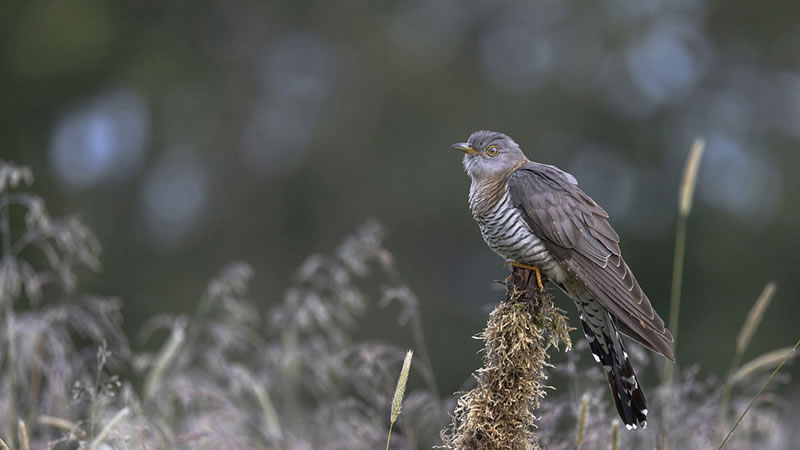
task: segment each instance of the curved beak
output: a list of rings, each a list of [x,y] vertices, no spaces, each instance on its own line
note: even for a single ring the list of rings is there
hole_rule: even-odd
[[[458,143],[451,145],[451,148],[458,150],[467,154],[473,155],[477,155],[481,153],[477,150],[473,149],[469,144],[465,143]]]

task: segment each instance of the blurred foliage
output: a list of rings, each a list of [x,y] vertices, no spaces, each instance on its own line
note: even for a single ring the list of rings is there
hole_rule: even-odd
[[[441,441],[438,431],[456,405],[454,395],[439,395],[421,324],[420,302],[400,276],[393,256],[384,246],[385,230],[373,221],[354,229],[332,254],[315,254],[304,259],[291,286],[265,315],[255,310],[250,291],[253,268],[242,262],[229,263],[211,279],[191,314],[156,314],[132,340],[121,331],[120,300],[87,294],[75,272],[81,266],[97,269],[100,248],[91,231],[77,219],[49,216],[42,199],[26,190],[33,177],[30,169],[0,162],[0,395],[0,448],[35,448],[248,449],[375,448],[383,445],[388,423],[394,437],[385,448],[427,448]],[[486,368],[476,371],[481,389],[502,387],[506,391],[494,413],[512,406],[515,414],[499,413],[500,419],[479,424],[499,431],[495,437],[508,442],[512,431],[538,429],[538,439],[549,448],[575,448],[577,426],[579,447],[600,448],[611,439],[622,448],[648,448],[665,435],[674,448],[710,448],[718,441],[731,422],[728,406],[739,412],[761,385],[759,402],[752,401],[727,449],[792,448],[797,441],[796,416],[785,414],[793,402],[774,394],[762,381],[778,361],[769,353],[738,368],[725,385],[698,377],[696,367],[680,372],[675,382],[654,388],[654,412],[674,415],[664,435],[655,427],[618,436],[616,417],[601,382],[603,372],[597,364],[583,370],[588,343],[582,340],[554,366],[547,363],[545,347],[558,340],[567,341],[568,328],[558,309],[546,301],[538,312],[530,298],[522,303],[503,303],[492,315],[483,336],[487,340]],[[378,324],[400,335],[409,335],[420,357],[409,374],[410,350],[406,355],[400,379],[408,394],[402,402],[404,414],[398,417],[401,395],[394,389],[395,373],[404,357],[402,348],[375,339],[357,337],[359,324],[392,305],[400,306]],[[570,388],[549,393],[540,406],[537,399],[549,390],[541,382],[553,373],[570,382]],[[650,354],[633,345],[630,356],[639,368],[647,366]],[[526,299],[535,280],[528,272],[527,289],[511,292],[515,299]],[[513,448],[533,446],[538,440],[524,432]],[[517,380],[527,384],[531,398],[512,394]],[[484,406],[464,406],[463,400],[454,412],[458,415]],[[767,380],[785,382],[792,379],[776,371]],[[532,328],[550,328],[555,335],[544,337]],[[576,392],[584,393],[582,408],[575,408]],[[745,326],[750,336],[757,334],[757,324]],[[156,352],[145,348],[150,341],[158,342]],[[533,403],[541,407],[535,419],[530,408]],[[473,400],[492,402],[498,398],[479,396]],[[791,355],[783,348],[780,366]],[[479,439],[474,447],[485,448],[486,439]]]
[[[793,282],[800,263],[798,153],[800,102],[799,3],[702,2],[693,0],[595,3],[580,0],[395,2],[258,1],[220,2],[9,1],[0,4],[0,158],[31,166],[55,216],[77,211],[105,245],[103,272],[86,279],[91,291],[124,297],[125,328],[129,335],[154,314],[192,311],[198,285],[228,260],[245,259],[259,274],[255,288],[264,309],[286,289],[306,254],[333,247],[340,235],[370,216],[386,224],[398,264],[417,293],[440,391],[452,393],[479,362],[477,343],[465,339],[483,327],[488,311],[484,306],[502,295],[490,290],[490,281],[506,276],[499,259],[484,247],[466,206],[467,179],[449,145],[479,128],[497,129],[513,136],[532,159],[555,164],[575,174],[585,190],[610,211],[627,260],[662,316],[667,312],[677,185],[691,139],[703,135],[707,145],[698,180],[697,199],[689,224],[679,360],[686,365],[699,360],[708,371],[726,371],[741,320],[767,279],[781,286],[746,359],[794,341],[797,328],[793,305],[800,292]],[[359,334],[409,343],[383,328],[381,311],[361,321]]]

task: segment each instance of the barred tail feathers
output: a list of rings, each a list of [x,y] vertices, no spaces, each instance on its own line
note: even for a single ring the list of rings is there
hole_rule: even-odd
[[[647,428],[647,409],[645,397],[619,335],[615,321],[604,309],[595,309],[586,304],[580,316],[585,335],[595,360],[601,364],[605,370],[611,391],[619,414],[627,429]]]

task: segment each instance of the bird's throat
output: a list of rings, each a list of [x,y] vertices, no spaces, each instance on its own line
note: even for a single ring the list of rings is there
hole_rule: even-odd
[[[527,161],[524,160],[510,170],[493,176],[486,177],[479,179],[472,178],[469,196],[469,205],[474,217],[478,220],[480,216],[485,216],[497,206],[507,192],[508,180],[513,173],[520,167],[524,165]]]

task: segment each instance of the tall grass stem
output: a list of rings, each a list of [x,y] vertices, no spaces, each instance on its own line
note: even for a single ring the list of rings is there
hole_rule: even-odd
[[[688,218],[691,212],[693,196],[696,184],[696,180],[705,142],[701,139],[696,139],[691,147],[684,170],[683,178],[680,187],[678,199],[678,214],[676,226],[672,276],[669,320],[668,325],[674,337],[673,349],[677,348],[679,328],[679,319],[683,272],[684,267],[687,225]],[[661,449],[668,448],[666,433],[668,423],[669,403],[669,396],[667,395],[663,410],[660,431]],[[664,368],[663,379],[668,393],[672,385],[674,373],[674,365],[667,363]]]
[[[612,450],[618,450],[618,440],[619,422],[615,419],[612,423]]]
[[[25,422],[22,420],[18,420],[18,437],[20,445],[20,450],[30,450],[30,446],[29,441],[27,429]]]
[[[388,450],[390,442],[393,425],[395,423],[401,412],[403,398],[404,396],[413,355],[413,351],[409,350],[405,356],[396,388],[393,399],[390,416],[390,425],[387,438],[386,450]]]
[[[579,418],[577,435],[576,442],[578,450],[582,449],[583,445],[585,429],[586,422],[588,410],[589,395],[587,393],[583,395],[582,400],[581,408]]]
[[[13,425],[16,415],[16,400],[15,396],[16,386],[15,372],[16,374],[15,335],[15,325],[13,303],[14,299],[11,293],[0,290],[0,300],[0,304],[5,304],[5,318],[8,343],[8,347],[6,360],[7,374],[6,378],[7,388],[8,417],[7,421],[8,427],[6,431],[7,435],[11,441],[11,445],[14,446],[13,436],[14,434]],[[11,234],[10,219],[8,211],[8,191],[2,192],[6,206],[0,209],[0,235],[2,238],[2,260],[11,257]],[[0,285],[0,289],[4,287]]]
[[[6,360],[6,370],[7,396],[6,401],[8,405],[8,412],[9,416],[7,419],[8,428],[6,432],[12,446],[14,445],[13,436],[14,435],[13,424],[17,415],[16,410],[16,353],[15,330],[15,313],[12,304],[13,299],[5,297],[4,301],[6,308],[6,318],[5,316],[8,345]]]
[[[727,412],[730,399],[732,386],[736,381],[734,377],[734,372],[739,366],[742,357],[759,326],[762,318],[776,290],[776,284],[773,280],[767,283],[751,309],[739,333],[735,351],[724,387],[720,406],[718,427],[716,428],[720,434],[722,429],[727,418]],[[719,438],[719,434],[715,436]]]
[[[264,415],[267,432],[281,440],[283,439],[283,435],[281,431],[279,418],[268,392],[262,385],[258,384],[252,386],[258,402]]]
[[[775,368],[767,380],[742,413],[723,441],[718,448],[718,450],[722,450],[734,432],[745,416],[763,392],[768,386],[777,373],[779,372],[787,360],[789,359],[800,344],[800,340],[798,340],[791,349],[784,357],[780,364]]]
[[[89,449],[92,450],[97,450],[99,447],[108,436],[111,431],[116,425],[120,421],[130,413],[130,409],[126,407],[121,410],[116,414],[112,418],[94,440],[91,445]]]
[[[184,341],[186,336],[185,330],[186,324],[182,321],[178,321],[173,327],[172,332],[168,340],[164,345],[147,377],[144,390],[144,399],[149,400],[155,392],[164,373],[177,355],[178,350]]]
[[[776,289],[776,283],[770,280],[765,286],[762,292],[751,309],[737,339],[736,353],[739,355],[743,354],[747,348],[760,323],[764,313],[769,305]]]

